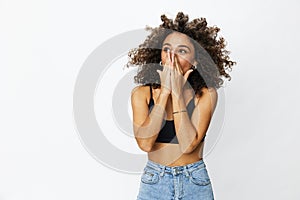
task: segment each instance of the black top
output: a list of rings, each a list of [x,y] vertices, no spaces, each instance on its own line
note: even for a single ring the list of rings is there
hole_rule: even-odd
[[[173,143],[178,144],[178,140],[176,134],[174,122],[174,120],[165,120],[164,118],[161,129],[155,142],[168,143]],[[194,101],[194,96],[190,101],[187,106],[187,111],[189,115],[190,119],[195,106]],[[148,105],[149,111],[150,113],[154,105],[154,101],[152,95],[152,88],[150,84],[150,96],[151,94],[150,100]],[[205,136],[204,136],[201,142],[204,141]]]

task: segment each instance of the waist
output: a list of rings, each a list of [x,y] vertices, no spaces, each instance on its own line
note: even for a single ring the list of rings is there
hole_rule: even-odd
[[[190,172],[196,169],[201,168],[206,168],[206,165],[203,159],[200,160],[189,164],[177,166],[166,166],[155,162],[151,160],[148,160],[146,165],[145,168],[147,168],[147,167],[157,171],[160,173],[169,173],[175,175],[182,173]]]

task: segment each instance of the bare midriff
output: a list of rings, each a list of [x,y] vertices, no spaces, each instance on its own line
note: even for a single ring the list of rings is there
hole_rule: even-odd
[[[202,142],[190,153],[182,153],[180,149],[179,144],[165,143],[160,143],[156,142],[153,146],[151,152],[148,152],[148,159],[154,162],[167,166],[180,166],[185,165],[196,162],[202,159],[204,142]]]

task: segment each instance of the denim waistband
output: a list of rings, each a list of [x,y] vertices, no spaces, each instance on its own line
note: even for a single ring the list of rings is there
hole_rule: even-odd
[[[148,159],[146,166],[147,167],[151,168],[159,172],[162,177],[164,174],[165,173],[169,173],[175,175],[183,173],[187,176],[189,176],[191,171],[195,170],[195,169],[203,167],[204,168],[206,167],[205,163],[202,159],[193,163],[187,164],[188,165],[176,166],[166,166],[155,162]]]

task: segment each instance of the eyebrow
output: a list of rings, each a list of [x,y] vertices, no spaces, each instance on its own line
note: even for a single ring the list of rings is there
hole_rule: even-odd
[[[188,49],[189,49],[190,52],[191,50],[188,46],[184,45],[178,45],[178,47],[184,47]],[[164,43],[163,46],[166,45],[170,46],[172,45],[168,43]]]

